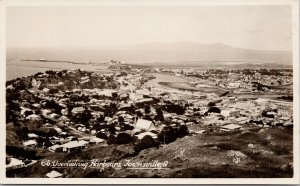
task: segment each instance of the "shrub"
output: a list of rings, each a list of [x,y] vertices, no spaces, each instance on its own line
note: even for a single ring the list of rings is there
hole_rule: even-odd
[[[133,130],[134,128],[134,127],[128,124],[124,124],[124,130]]]
[[[132,136],[126,133],[119,133],[116,138],[116,143],[119,144],[124,144],[131,143],[133,140],[133,138],[131,137]]]
[[[208,107],[213,107],[217,105],[213,102],[209,102],[208,105]]]
[[[183,137],[189,134],[189,133],[188,129],[186,125],[183,125],[179,127],[178,132],[178,137]]]
[[[155,141],[150,135],[147,135],[143,137],[140,142],[139,142],[134,146],[134,150],[137,152],[139,152],[145,149],[149,148],[154,147],[156,146],[156,142]]]

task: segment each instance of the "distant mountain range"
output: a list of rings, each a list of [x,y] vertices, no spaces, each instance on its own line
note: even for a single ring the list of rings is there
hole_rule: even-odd
[[[190,42],[184,42],[168,43],[164,43],[154,42],[152,43],[146,43],[138,45],[132,46],[135,48],[139,48],[143,50],[154,50],[173,51],[183,51],[187,50],[196,51],[206,52],[215,51],[213,50],[218,51],[224,50],[223,51],[235,50],[252,51],[250,50],[244,49],[232,47],[233,46],[226,45],[222,43],[206,44],[202,44]]]
[[[7,48],[7,59],[21,59],[23,60],[44,58],[48,60],[62,60],[86,62],[95,62],[104,63],[112,59],[129,63],[135,63],[139,64],[146,63],[176,64],[189,63],[211,63],[209,62],[218,63],[222,62],[239,63],[269,63],[292,64],[292,51],[266,51],[245,49],[233,47],[222,43],[208,44],[202,44],[190,42],[178,42],[174,43],[148,43],[136,45],[124,46],[111,46],[103,47],[105,46],[90,48],[57,49],[35,48]]]

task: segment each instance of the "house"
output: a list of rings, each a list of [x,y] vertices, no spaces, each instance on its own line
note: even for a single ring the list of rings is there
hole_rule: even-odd
[[[144,99],[137,100],[136,103],[138,104],[145,103],[149,103],[153,101],[153,98],[142,98]]]
[[[240,110],[231,110],[229,116],[230,117],[239,117],[240,115]]]
[[[278,111],[277,111],[279,116],[287,116],[291,115],[291,112],[288,110],[282,109],[278,109]]]
[[[119,108],[119,110],[124,110],[122,111],[129,110],[131,109],[131,104],[127,103],[120,103]]]
[[[13,90],[14,89],[13,85],[10,85],[6,87],[6,89]]]
[[[36,108],[41,108],[41,105],[37,103],[32,104],[32,106]]]
[[[113,92],[114,93],[117,93],[117,91],[110,89],[105,89],[99,90],[101,89],[95,89],[98,95],[101,96],[101,95],[104,96],[108,97],[112,97]]]
[[[66,124],[66,126],[69,122],[67,121],[71,120],[66,116],[62,116],[57,120],[60,121]]]
[[[60,116],[59,115],[55,113],[51,113],[50,115],[49,113],[49,117],[54,120],[57,120]]]
[[[33,133],[28,133],[28,138],[31,139],[39,138],[39,136]]]
[[[35,114],[30,114],[32,115],[28,115],[26,118],[26,119],[35,120],[39,120],[42,118],[40,116]]]
[[[231,82],[228,84],[228,88],[236,88],[240,87],[240,84],[242,83],[238,82]]]
[[[52,111],[48,109],[44,109],[42,110],[41,111],[42,115],[47,118],[50,117],[48,115],[52,113]]]
[[[226,117],[229,117],[231,112],[231,110],[222,110],[221,112],[221,116],[222,115]]]
[[[23,145],[26,147],[35,147],[37,144],[38,143],[34,140],[30,140],[23,142]]]
[[[61,132],[60,135],[67,135],[67,132]]]
[[[47,93],[51,90],[49,88],[45,88],[44,87],[43,92]]]
[[[46,177],[49,178],[62,178],[63,175],[62,174],[58,172],[53,170],[53,171],[50,172],[46,174]]]
[[[60,145],[56,145],[58,144],[54,145],[48,148],[50,150],[48,151],[55,152],[62,152],[63,151],[63,147]]]
[[[61,114],[66,116],[67,114],[68,116],[68,111],[66,109],[62,109],[61,112]]]
[[[144,130],[149,131],[152,129],[155,129],[155,127],[152,121],[147,120],[143,119],[138,119],[134,127],[134,129],[140,130]]]
[[[64,83],[60,81],[58,84],[58,86],[63,86],[64,84]]]
[[[95,144],[102,143],[106,140],[100,138],[94,137],[96,138],[92,138],[89,142],[91,144]]]
[[[250,120],[246,117],[238,117],[240,118],[236,118],[235,121],[240,124],[244,124],[248,122]]]
[[[52,124],[48,123],[47,123],[43,125],[43,127],[50,128],[52,128]]]
[[[73,113],[71,114],[75,114],[82,113],[86,110],[82,107],[76,107],[74,108],[73,108],[71,112]]]
[[[80,150],[86,147],[88,143],[87,141],[81,140],[79,141],[71,141],[65,144],[61,145],[63,147],[63,151],[65,152],[69,152],[76,151]]]
[[[264,105],[268,103],[270,101],[268,99],[260,98],[259,98],[255,100],[259,105]]]
[[[225,131],[229,131],[241,129],[242,127],[240,125],[232,124],[227,124],[229,125],[221,126],[221,130]]]
[[[148,135],[152,137],[153,139],[157,139],[157,134],[147,131],[148,132],[144,132],[137,135],[135,135],[138,139],[142,139],[144,136]]]
[[[287,116],[281,116],[283,117],[279,117],[278,119],[283,121],[287,121],[291,118]]]
[[[53,129],[58,133],[61,133],[62,131],[62,129],[58,127],[54,127]]]
[[[7,170],[16,169],[20,168],[25,167],[25,163],[18,159],[14,158],[10,158],[9,162],[10,161],[6,166],[6,168]]]
[[[83,90],[79,89],[73,89],[72,91],[75,93],[79,93]]]
[[[230,124],[232,122],[228,120],[218,120],[217,123],[219,126],[222,125]]]
[[[172,114],[168,113],[165,113],[163,114],[165,119],[172,118]]]
[[[33,114],[33,111],[31,109],[23,107],[19,107],[21,108],[21,111],[20,112],[23,117],[27,117],[26,112],[27,110],[27,113]]]

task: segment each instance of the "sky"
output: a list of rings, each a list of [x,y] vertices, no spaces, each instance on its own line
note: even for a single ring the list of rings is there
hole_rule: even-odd
[[[133,45],[151,42],[180,42],[184,41],[204,44],[223,43],[235,47],[258,50],[292,50],[292,32],[291,7],[278,5],[266,6],[259,6],[105,6],[89,7],[85,6],[77,7],[8,7],[6,17],[6,39],[7,47],[41,47],[45,48],[49,47],[60,48],[91,48],[99,46],[129,45]]]

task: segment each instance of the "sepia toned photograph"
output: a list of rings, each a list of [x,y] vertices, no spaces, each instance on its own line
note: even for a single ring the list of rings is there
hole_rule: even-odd
[[[285,1],[281,4],[230,4],[225,0],[215,4],[171,4],[115,3],[92,5],[47,6],[26,4],[5,6],[5,38],[4,63],[5,101],[2,115],[3,121],[3,159],[7,159],[2,174],[12,182],[26,178],[49,180],[68,180],[74,178],[94,179],[109,178],[151,178],[149,182],[158,178],[191,179],[200,181],[204,178],[252,178],[275,179],[282,178],[294,180],[298,177],[299,127],[299,97],[297,35],[298,16],[294,6],[297,1]]]

